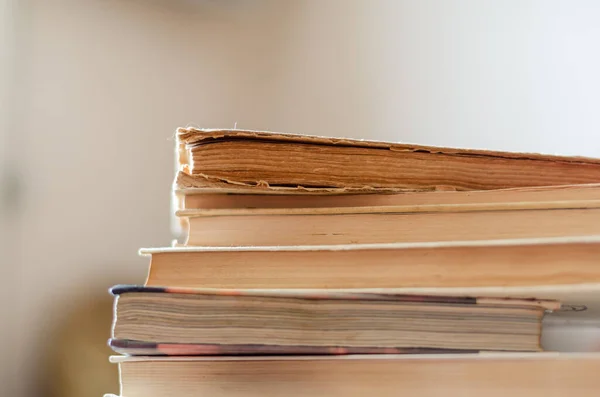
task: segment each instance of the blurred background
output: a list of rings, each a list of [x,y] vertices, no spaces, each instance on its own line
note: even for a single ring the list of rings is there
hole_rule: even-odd
[[[170,188],[174,173],[173,134],[177,126],[240,128],[410,142],[434,145],[595,156],[600,157],[600,2],[592,0],[422,0],[418,1],[384,0],[0,0],[0,276],[3,283],[0,305],[2,349],[0,375],[3,396],[95,396],[118,391],[116,367],[107,363],[112,300],[106,289],[115,283],[143,283],[148,262],[137,256],[137,248],[170,245]]]

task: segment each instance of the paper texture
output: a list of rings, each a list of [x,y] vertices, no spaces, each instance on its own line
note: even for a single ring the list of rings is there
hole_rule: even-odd
[[[518,161],[525,173],[531,167],[537,168],[550,167],[555,169],[555,178],[561,182],[571,180],[575,183],[600,182],[600,160],[581,157],[572,157],[527,153],[514,153],[485,150],[463,149],[338,138],[334,138],[255,131],[235,130],[201,130],[193,128],[178,128],[177,133],[178,144],[177,151],[180,168],[175,183],[175,189],[204,189],[208,192],[223,192],[240,193],[331,194],[397,192],[435,190],[452,190],[458,188],[442,165],[446,159],[471,159],[473,164],[468,166],[475,172],[489,161],[500,161],[504,164],[517,164],[509,160]],[[192,160],[189,150],[199,146],[216,142],[239,141],[250,141],[275,142],[318,147],[329,147],[373,149],[373,154],[382,150],[410,155],[419,154],[424,166],[435,163],[439,165],[439,177],[436,182],[414,179],[414,172],[405,178],[398,176],[398,182],[380,186],[370,182],[368,177],[359,170],[356,175],[357,183],[352,185],[316,186],[291,183],[280,185],[257,179],[251,181],[217,175],[199,170],[191,171]],[[477,183],[478,188],[459,187],[460,190],[485,190],[498,187],[487,186],[485,180]],[[504,187],[516,187],[528,184],[527,177],[521,181],[519,175],[515,175],[514,185]],[[356,161],[362,161],[361,156],[349,156],[343,159],[344,164],[351,164]],[[537,179],[552,178],[547,175],[533,173]],[[552,185],[552,180],[543,183],[537,182],[531,185]],[[574,172],[580,166],[582,172]],[[399,154],[398,159],[404,157]]]

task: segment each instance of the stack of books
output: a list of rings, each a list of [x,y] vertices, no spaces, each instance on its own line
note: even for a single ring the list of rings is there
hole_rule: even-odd
[[[600,159],[458,149],[239,130],[202,130],[184,128],[177,130],[178,169],[173,194],[181,236],[171,247],[140,250],[150,258],[150,269],[144,286],[114,286],[115,307],[111,347],[122,355],[111,358],[120,367],[122,397],[195,396],[395,396],[404,392],[409,396],[456,395],[595,396],[600,388],[600,357],[591,341],[583,352],[555,352],[541,344],[547,318],[567,318],[571,324],[600,319]]]

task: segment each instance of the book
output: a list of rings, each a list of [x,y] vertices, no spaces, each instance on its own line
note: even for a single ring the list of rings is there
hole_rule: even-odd
[[[172,204],[175,213],[195,212],[182,210],[202,210],[199,214],[226,214],[228,210],[253,209],[279,209],[284,212],[289,209],[307,212],[311,209],[316,213],[323,213],[328,210],[332,211],[349,210],[354,207],[363,212],[379,207],[382,211],[404,209],[413,212],[420,210],[447,211],[453,209],[474,210],[478,209],[499,210],[513,208],[558,208],[577,203],[592,203],[600,200],[600,185],[596,184],[519,188],[483,191],[441,191],[385,194],[299,195],[241,194],[206,193],[203,189],[183,189],[175,191]],[[182,241],[186,240],[189,229],[188,216],[179,216],[173,226],[173,233]]]
[[[185,245],[200,246],[320,245],[450,241],[461,240],[486,240],[600,235],[600,200],[583,200],[579,201],[502,203],[488,204],[482,203],[468,204],[359,207],[313,208],[209,209],[179,210],[176,215],[188,218],[188,231]]]
[[[600,182],[600,160],[589,158],[436,147],[406,144],[240,130],[203,130],[192,128],[179,128],[177,132],[177,152],[180,171],[174,184],[178,188],[197,188],[221,192],[308,194],[329,194],[442,190],[488,190],[534,186],[568,185]]]
[[[320,208],[343,207],[410,206],[425,205],[488,204],[535,202],[539,204],[571,201],[600,200],[600,184],[586,184],[582,185],[549,186],[477,191],[434,191],[388,194],[355,194],[333,195],[292,195],[207,193],[202,189],[185,189],[175,190],[174,194],[179,198],[175,210],[194,209],[227,209],[250,208]]]
[[[186,247],[143,249],[139,253],[151,257],[146,286],[157,286],[256,289],[278,288],[283,289],[312,289],[409,288],[498,287],[600,283],[600,268],[597,261],[600,256],[600,236],[583,238],[511,239],[507,240],[434,242],[428,243],[313,246],[215,247]]]
[[[446,351],[453,352],[496,351],[540,351],[541,324],[544,314],[561,308],[560,302],[550,300],[482,297],[350,292],[327,290],[311,292],[272,290],[268,291],[159,288],[136,286],[116,286],[111,290],[116,297],[111,346],[124,353],[136,354],[136,347],[140,349],[140,354],[150,354],[154,348],[157,354],[189,355],[260,354],[354,354],[405,353]]]
[[[217,397],[303,397],[307,396],[350,397],[376,396],[381,397],[395,397],[400,394],[415,397],[443,396],[448,397],[478,396],[497,397],[509,395],[515,397],[595,397],[600,389],[598,370],[600,366],[600,353],[568,354],[544,353],[487,353],[464,355],[378,355],[270,357],[115,357],[111,360],[119,365],[121,382],[121,395],[128,397],[153,397],[166,396],[191,397],[202,395]]]

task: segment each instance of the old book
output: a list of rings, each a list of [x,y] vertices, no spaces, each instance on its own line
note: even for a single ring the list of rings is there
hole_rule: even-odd
[[[191,246],[231,246],[361,244],[407,242],[427,242],[465,240],[482,240],[600,235],[600,200],[582,200],[578,201],[456,204],[359,207],[311,208],[210,209],[194,209],[177,211],[178,216],[188,218],[189,227],[185,244]]]
[[[489,353],[469,355],[400,355],[289,357],[116,357],[111,359],[120,366],[121,395],[128,397],[154,397],[165,396],[194,397],[201,395],[216,397],[303,397],[307,396],[354,397],[374,396],[383,397],[395,397],[400,394],[415,397],[443,396],[448,397],[478,396],[495,397],[565,397],[596,397],[600,388],[598,369],[600,365],[600,355],[596,353],[570,354],[540,353]]]
[[[411,288],[498,287],[600,283],[600,268],[597,261],[600,256],[600,236],[584,238],[560,238],[438,242],[429,243],[313,246],[215,247],[190,247],[142,249],[140,253],[151,257],[146,286],[160,286],[255,289],[278,288],[304,289],[339,288]]]
[[[358,354],[381,353],[504,351],[539,351],[542,319],[546,313],[561,308],[558,301],[534,299],[401,294],[385,293],[343,292],[328,290],[313,292],[274,290],[267,291],[165,288],[118,286],[111,290],[116,297],[111,346],[120,351],[132,354],[139,354],[206,355],[241,354]]]
[[[407,206],[428,205],[487,204],[517,203],[528,202],[547,203],[571,201],[600,200],[600,184],[585,184],[581,185],[550,186],[476,191],[440,191],[385,194],[308,195],[239,194],[206,193],[203,189],[181,189],[174,192],[178,198],[176,209],[218,209],[261,208],[320,208],[343,207]]]
[[[313,208],[318,212],[324,208],[355,207],[413,207],[438,205],[454,207],[465,204],[490,207],[497,206],[515,206],[524,203],[535,204],[540,207],[547,206],[551,207],[563,202],[579,202],[600,200],[600,185],[596,184],[551,186],[480,191],[441,191],[388,194],[352,194],[330,195],[292,195],[207,193],[202,189],[183,189],[174,191],[173,212],[188,209],[218,210],[237,209]],[[174,235],[178,236],[181,242],[185,241],[189,228],[188,217],[179,217],[173,227]]]
[[[600,183],[600,161],[596,159],[535,154],[447,148],[405,144],[239,130],[200,130],[192,128],[181,128],[177,130],[178,146],[177,152],[181,170],[176,181],[176,188],[199,188],[221,192],[272,193],[308,193],[319,194],[445,190],[488,190],[520,187]]]

